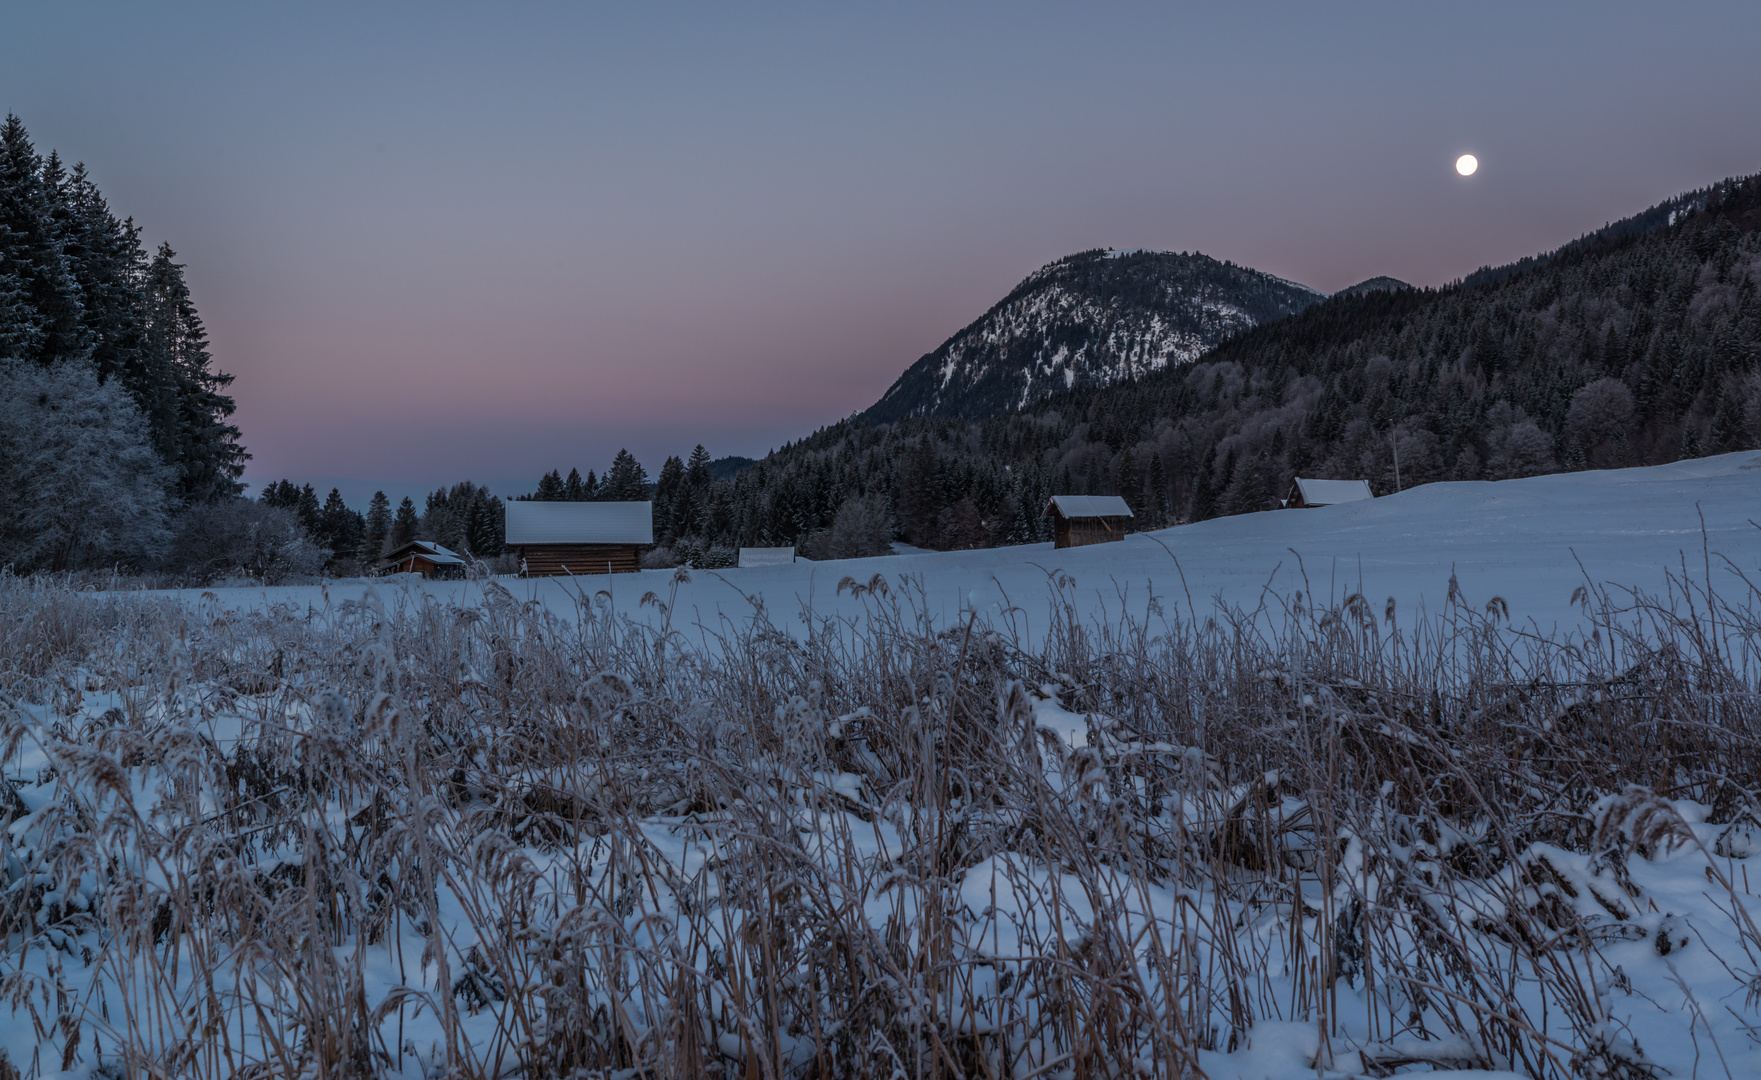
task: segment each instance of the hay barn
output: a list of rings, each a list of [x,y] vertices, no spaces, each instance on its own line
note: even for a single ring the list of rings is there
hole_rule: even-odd
[[[418,540],[409,542],[395,549],[379,561],[374,567],[375,573],[418,573],[427,578],[457,574],[462,573],[466,563],[463,557],[436,543]]]
[[[796,560],[795,549],[791,547],[743,547],[739,549],[738,568],[746,568],[794,564]]]
[[[1284,501],[1285,508],[1310,508],[1371,499],[1373,494],[1367,481],[1362,479],[1346,480],[1305,479],[1299,477],[1294,480],[1288,496]]]
[[[1126,534],[1129,521],[1135,516],[1125,500],[1118,496],[1087,496],[1057,495],[1050,498],[1044,513],[1054,519],[1054,548],[1066,548],[1121,540]]]
[[[652,502],[558,502],[512,501],[505,504],[506,544],[520,560],[521,576],[561,576],[635,572],[640,569],[641,549],[653,543]]]

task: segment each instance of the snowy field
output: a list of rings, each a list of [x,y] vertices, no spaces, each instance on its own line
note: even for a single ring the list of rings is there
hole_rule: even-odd
[[[1043,546],[678,575],[671,571],[574,581],[334,582],[322,587],[102,594],[0,578],[1,928],[0,1047],[23,1076],[918,1077],[1588,1077],[1612,1079],[1761,1076],[1761,784],[1761,512],[1761,453],[1640,470],[1428,487],[1371,503],[1233,517],[1070,552]]]
[[[1437,483],[1370,502],[1235,516],[1134,536],[1116,544],[1055,551],[1050,544],[694,573],[672,606],[672,626],[719,628],[724,618],[743,622],[760,598],[775,622],[799,626],[804,609],[823,617],[861,618],[861,600],[837,592],[842,578],[910,577],[931,617],[947,626],[972,611],[1001,622],[1012,607],[1023,633],[1035,639],[1043,632],[1050,571],[1074,577],[1084,613],[1142,612],[1150,596],[1204,617],[1220,603],[1248,609],[1306,592],[1323,605],[1360,592],[1380,613],[1393,597],[1401,614],[1437,613],[1445,604],[1452,574],[1469,602],[1483,605],[1496,596],[1507,602],[1511,622],[1547,635],[1578,631],[1588,625],[1572,594],[1586,583],[1662,593],[1670,569],[1703,578],[1710,558],[1714,581],[1728,577],[1730,566],[1755,574],[1761,561],[1761,452],[1747,452],[1650,468],[1562,474],[1498,482]],[[566,611],[582,592],[606,592],[617,613],[643,621],[665,617],[639,604],[645,593],[670,594],[672,570],[575,581],[497,579],[520,598]],[[321,605],[328,599],[357,598],[365,583],[332,583],[327,586],[212,590],[223,609]],[[479,582],[428,582],[401,588],[466,605],[482,598]],[[378,584],[389,599],[401,587]]]

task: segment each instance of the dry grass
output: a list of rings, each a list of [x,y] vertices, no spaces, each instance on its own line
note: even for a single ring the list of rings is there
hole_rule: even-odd
[[[1548,642],[1503,624],[1497,602],[1412,625],[1356,596],[1328,605],[1298,594],[1254,613],[1153,604],[1099,623],[1081,617],[1069,581],[1055,578],[1044,644],[1026,651],[1015,619],[934,626],[908,581],[845,582],[869,607],[859,625],[816,619],[807,634],[785,632],[764,613],[717,628],[707,653],[673,630],[665,595],[644,598],[644,622],[615,615],[603,593],[560,615],[489,584],[473,607],[354,600],[241,614],[141,597],[83,596],[51,581],[0,578],[0,683],[6,786],[0,987],[41,1048],[25,1075],[79,1066],[119,1076],[298,1076],[1031,1077],[1189,1076],[1270,1024],[1306,1024],[1313,1068],[1384,1075],[1409,1064],[1511,1068],[1537,1076],[1650,1077],[1655,1069],[1609,1016],[1602,946],[1627,937],[1645,900],[1627,866],[1698,842],[1667,799],[1703,803],[1727,847],[1748,844],[1761,768],[1760,628],[1753,589],[1730,601],[1683,577],[1660,599],[1584,591],[1590,637]],[[1726,959],[1761,994],[1761,942],[1731,882],[1722,882],[1740,953]],[[1086,718],[1086,740],[1058,734],[1051,705]]]

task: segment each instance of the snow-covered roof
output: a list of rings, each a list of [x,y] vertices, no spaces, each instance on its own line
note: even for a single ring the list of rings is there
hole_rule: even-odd
[[[1091,496],[1058,495],[1051,497],[1047,507],[1048,513],[1055,508],[1060,515],[1066,518],[1119,517],[1134,517],[1133,512],[1123,498],[1118,496]]]
[[[1297,477],[1294,482],[1301,495],[1303,504],[1311,507],[1372,499],[1373,495],[1368,482],[1362,479],[1346,480],[1308,479]]]
[[[738,567],[742,568],[793,564],[795,560],[795,549],[791,547],[741,547],[739,551]]]
[[[652,502],[562,502],[510,501],[505,503],[506,543],[512,545],[569,544],[653,544]]]
[[[388,554],[383,562],[388,563],[400,561],[412,554],[419,556],[438,566],[455,565],[465,565],[465,558],[437,543],[417,540],[408,543]]]

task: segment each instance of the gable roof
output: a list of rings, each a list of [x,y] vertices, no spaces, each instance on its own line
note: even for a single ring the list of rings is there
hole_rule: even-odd
[[[509,501],[505,505],[505,542],[510,545],[564,544],[653,544],[652,502],[559,502]]]
[[[1048,501],[1046,513],[1056,510],[1059,515],[1065,518],[1122,517],[1134,517],[1133,512],[1123,498],[1118,496],[1091,496],[1055,495]]]
[[[738,564],[739,568],[792,564],[795,560],[795,549],[791,547],[741,547],[739,551]]]
[[[1348,480],[1307,479],[1298,477],[1293,481],[1305,505],[1312,507],[1372,499],[1374,495],[1365,479]]]
[[[415,540],[407,543],[387,554],[380,562],[383,566],[398,562],[413,554],[440,566],[465,564],[465,558],[435,542]]]

